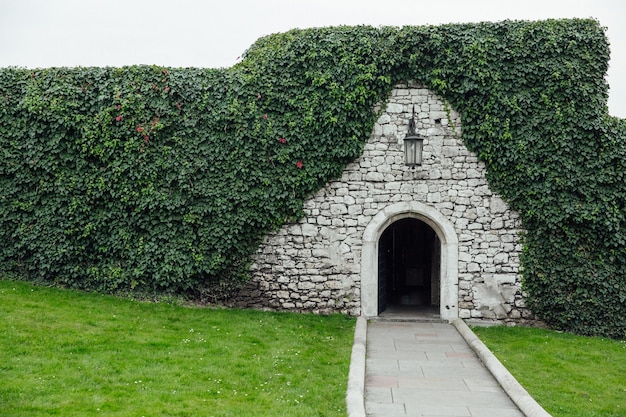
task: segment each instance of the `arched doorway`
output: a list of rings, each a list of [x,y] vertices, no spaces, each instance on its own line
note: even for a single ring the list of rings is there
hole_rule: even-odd
[[[426,223],[418,219],[409,217],[397,220],[386,228],[379,239],[378,252],[378,315],[387,310],[398,312],[418,311],[439,313],[440,295],[440,268],[441,244],[435,231]]]
[[[384,208],[370,220],[363,233],[361,260],[361,314],[365,316],[377,316],[379,309],[379,264],[378,259],[380,239],[389,226],[402,219],[417,219],[432,229],[440,242],[439,247],[439,310],[441,319],[450,320],[458,319],[458,238],[453,225],[450,220],[435,208],[420,202],[412,201],[394,203]]]

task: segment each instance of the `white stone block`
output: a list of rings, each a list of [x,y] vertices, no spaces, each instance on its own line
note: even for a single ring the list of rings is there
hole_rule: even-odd
[[[315,284],[313,282],[307,281],[302,281],[297,284],[297,288],[300,290],[309,290],[315,288]]]
[[[400,104],[390,102],[390,103],[387,104],[386,112],[394,114],[403,113],[404,109],[404,106]]]
[[[360,205],[352,204],[347,207],[348,209],[348,214],[351,216],[357,216],[363,213],[363,207]],[[349,225],[354,226],[356,226],[357,222],[355,220],[353,224],[351,221]],[[347,222],[353,219],[346,219],[346,223]]]
[[[474,261],[480,263],[486,263],[487,261],[487,255],[483,254],[479,254],[474,257]]]
[[[429,178],[432,180],[439,179],[442,177],[441,170],[437,169],[432,169],[434,170],[430,170],[428,174],[429,174]]]
[[[508,263],[509,259],[509,254],[507,253],[498,253],[498,254],[494,256],[494,264],[503,264]]]
[[[490,228],[493,230],[498,230],[503,228],[504,226],[504,224],[502,218],[496,218],[491,221]]]
[[[317,226],[312,224],[303,224],[301,228],[302,234],[304,236],[309,236],[307,237],[315,236],[317,235],[319,230]]]
[[[398,133],[398,128],[396,125],[390,124],[386,124],[388,125],[382,125],[382,135],[388,137],[393,137],[397,135]]]
[[[380,182],[384,181],[384,176],[382,173],[374,172],[367,172],[365,180],[368,181],[376,182]]]
[[[504,284],[508,284],[512,285],[516,283],[517,281],[517,276],[514,274],[494,274],[494,278],[495,282],[499,285]]]
[[[472,262],[467,265],[467,271],[470,272],[480,272],[480,266],[478,263]]]
[[[379,118],[377,123],[381,125],[387,124],[391,122],[391,118],[389,114],[383,113]]]
[[[496,196],[495,196],[491,198],[490,208],[493,213],[503,213],[508,210],[508,205],[500,198]]]
[[[467,172],[467,178],[481,178],[483,174],[482,174],[478,171],[475,169],[468,169]]]
[[[330,290],[336,289],[334,290],[342,289],[342,287],[343,287],[341,282],[336,280],[329,280],[324,284],[325,288],[332,289]]]
[[[332,215],[340,215],[348,213],[348,210],[345,204],[331,204],[330,207],[330,211]]]

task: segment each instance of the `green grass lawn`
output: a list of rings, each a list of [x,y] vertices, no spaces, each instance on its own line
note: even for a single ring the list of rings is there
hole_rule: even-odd
[[[186,307],[172,304],[139,302],[107,296],[35,286],[23,282],[0,281],[0,416],[290,416],[346,416],[345,396],[355,320],[345,317]]]
[[[473,328],[477,335],[542,407],[555,417],[626,417],[626,341],[621,341],[592,337],[586,337],[542,329],[519,327]]]

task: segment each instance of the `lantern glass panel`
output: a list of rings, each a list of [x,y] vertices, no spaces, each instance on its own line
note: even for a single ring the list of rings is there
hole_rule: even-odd
[[[421,165],[422,161],[423,137],[416,135],[407,135],[404,140],[405,165],[412,167],[417,165]]]
[[[422,139],[418,139],[420,140],[415,141],[415,157],[414,162],[415,160],[415,165],[421,165],[422,163],[422,159],[423,141]]]
[[[416,140],[409,139],[405,141],[405,164],[409,166],[411,166],[415,165]]]

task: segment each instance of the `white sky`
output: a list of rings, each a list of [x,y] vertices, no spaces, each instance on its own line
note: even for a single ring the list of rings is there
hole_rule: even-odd
[[[138,64],[153,64],[175,67],[228,67],[237,62],[237,58],[260,36],[296,28],[366,24],[375,26],[388,25],[394,26],[495,21],[510,19],[539,20],[548,18],[595,17],[606,27],[611,49],[611,59],[607,80],[610,86],[609,113],[626,119],[626,2],[622,0],[380,0],[105,0],[0,0],[0,67],[15,66],[32,68],[58,66],[118,66]]]

